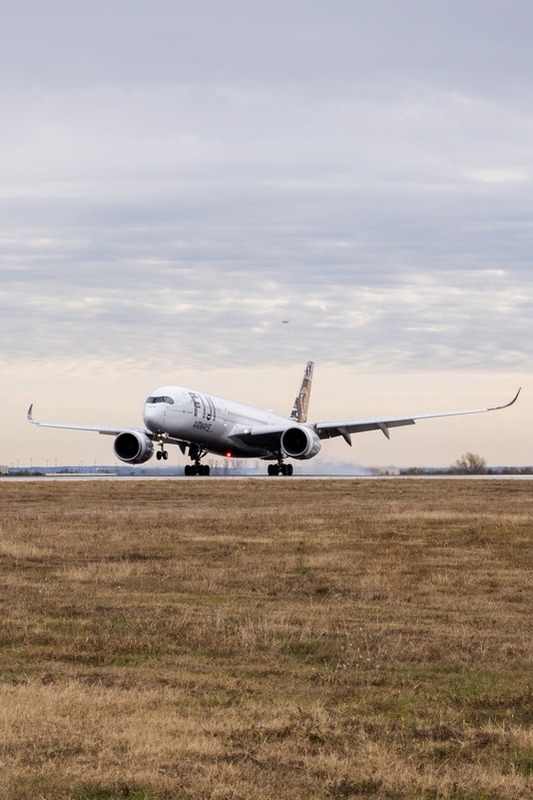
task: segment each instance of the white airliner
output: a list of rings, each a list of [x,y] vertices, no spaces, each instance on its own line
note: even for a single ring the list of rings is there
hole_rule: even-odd
[[[488,412],[508,407],[516,401],[520,388],[510,403],[490,408],[390,417],[330,421],[308,422],[307,418],[314,363],[308,361],[301,386],[289,417],[284,417],[273,412],[253,407],[183,387],[165,386],[156,389],[145,402],[143,417],[145,428],[138,428],[74,425],[36,422],[32,417],[33,403],[28,410],[28,421],[43,427],[90,431],[115,436],[114,451],[119,460],[132,464],[142,464],[152,457],[155,447],[157,459],[168,459],[167,445],[176,444],[191,461],[185,468],[185,475],[209,475],[210,467],[201,461],[209,453],[230,458],[257,458],[274,462],[268,466],[268,475],[293,475],[293,465],[284,463],[287,458],[303,460],[315,457],[321,448],[321,440],[341,436],[351,446],[351,434],[379,429],[389,439],[389,428],[415,424],[416,420],[421,419]]]

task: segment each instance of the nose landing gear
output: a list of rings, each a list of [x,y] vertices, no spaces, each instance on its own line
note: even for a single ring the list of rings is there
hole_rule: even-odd
[[[168,453],[165,449],[165,443],[166,435],[161,434],[154,438],[160,448],[160,449],[156,454],[157,461],[162,460],[168,460]]]

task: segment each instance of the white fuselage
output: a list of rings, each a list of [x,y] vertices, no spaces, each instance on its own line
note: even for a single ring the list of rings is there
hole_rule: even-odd
[[[270,428],[277,430],[288,428],[294,425],[294,421],[272,412],[239,403],[183,387],[165,386],[157,389],[147,400],[144,407],[144,423],[151,432],[164,440],[166,436],[195,444],[219,455],[238,457],[264,457],[269,455],[270,450],[254,445],[236,444],[234,436],[260,430],[265,432]]]

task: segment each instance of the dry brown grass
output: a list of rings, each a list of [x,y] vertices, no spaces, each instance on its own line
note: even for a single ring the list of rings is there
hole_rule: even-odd
[[[111,800],[325,798],[515,800],[533,797],[532,572],[533,492],[528,481],[444,480],[191,480],[166,481],[0,483],[2,506],[0,525],[0,797],[9,800]]]

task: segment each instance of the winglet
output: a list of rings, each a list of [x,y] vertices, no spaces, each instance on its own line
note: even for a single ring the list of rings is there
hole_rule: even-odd
[[[32,416],[33,404],[34,403],[32,403],[29,408],[27,413],[27,417],[28,421],[35,424]]]
[[[521,386],[511,401],[505,404],[487,409],[489,411],[500,410],[509,407],[515,403],[521,391]]]

